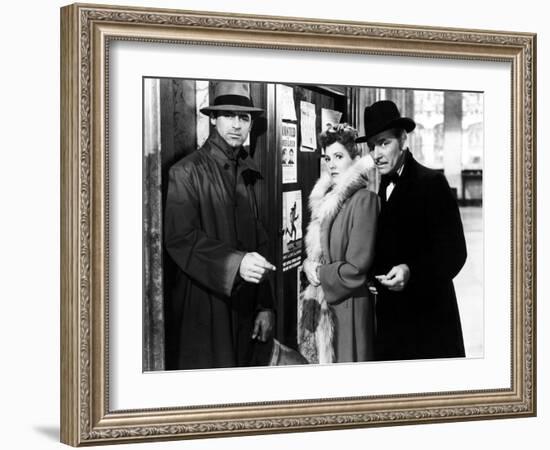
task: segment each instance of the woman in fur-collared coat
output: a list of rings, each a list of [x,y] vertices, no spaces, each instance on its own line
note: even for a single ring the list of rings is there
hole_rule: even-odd
[[[322,174],[312,191],[309,200],[311,219],[306,236],[307,258],[304,262],[303,269],[309,283],[301,293],[299,309],[300,313],[298,336],[300,351],[312,363],[365,361],[373,359],[374,311],[373,299],[367,289],[367,277],[373,260],[377,218],[379,210],[378,196],[368,189],[368,172],[375,166],[370,156],[360,157],[355,141],[357,135],[356,130],[342,123],[320,134],[320,143],[324,150],[327,171]]]

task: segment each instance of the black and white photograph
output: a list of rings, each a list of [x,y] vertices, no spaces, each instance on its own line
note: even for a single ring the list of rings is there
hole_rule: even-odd
[[[248,80],[207,80],[147,77],[143,79],[143,243],[143,371],[252,367],[294,364],[371,363],[379,361],[428,360],[442,358],[480,358],[484,356],[483,225],[484,97],[482,92],[256,82]]]
[[[40,198],[53,186],[59,205],[31,201],[33,219],[19,218],[4,221],[20,228],[36,228],[36,217],[58,224],[58,240],[46,240],[57,253],[60,269],[51,274],[56,257],[36,271],[37,281],[29,284],[29,272],[15,280],[9,304],[42,311],[32,329],[54,326],[55,332],[27,334],[31,358],[21,359],[21,345],[7,346],[10,361],[25,362],[15,377],[43,368],[35,386],[53,386],[47,375],[53,368],[58,389],[42,389],[22,400],[15,389],[10,409],[36,419],[35,432],[14,433],[17,444],[48,434],[51,444],[86,445],[146,443],[163,448],[175,440],[209,448],[232,436],[231,445],[270,448],[333,448],[343,443],[393,447],[418,442],[430,448],[475,446],[489,435],[494,445],[520,449],[543,428],[544,356],[545,327],[538,327],[544,308],[539,246],[546,216],[537,214],[537,180],[542,183],[537,138],[540,117],[542,24],[519,7],[510,20],[485,6],[464,4],[452,15],[439,14],[434,4],[367,5],[367,9],[348,4],[307,6],[285,0],[281,3],[240,5],[218,2],[218,12],[197,4],[128,6],[73,4],[40,15],[39,26],[54,25],[18,56],[32,76],[6,84],[16,103],[4,107],[8,115],[26,119],[12,134],[23,143],[31,122],[45,143],[53,130],[60,144],[58,157],[38,150],[39,164],[11,164],[10,186],[26,184],[30,200]],[[33,102],[25,101],[23,90],[41,80],[32,94],[52,96],[60,111],[44,121],[28,121]],[[59,293],[59,308],[46,308],[41,295],[21,296],[27,288],[49,290],[52,277]],[[51,77],[36,77],[36,58],[55,62]],[[41,173],[23,184],[18,166],[32,171],[36,165]],[[57,339],[58,358],[45,351],[49,335]],[[25,255],[8,232],[14,246],[13,266]],[[28,151],[7,151],[6,156],[28,156]],[[36,215],[35,207],[48,209],[48,215]],[[19,194],[6,197],[22,204]],[[54,52],[42,51],[47,40]],[[33,316],[9,313],[8,318]]]

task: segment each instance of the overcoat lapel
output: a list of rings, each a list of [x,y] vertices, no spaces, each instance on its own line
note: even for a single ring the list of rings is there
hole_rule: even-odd
[[[394,209],[406,195],[411,178],[414,177],[414,165],[415,161],[413,160],[409,149],[406,152],[403,170],[399,178],[399,180],[395,185],[389,198],[390,199],[386,199],[386,193],[387,183],[381,182],[378,193],[381,200],[382,206],[381,210],[385,215]]]
[[[394,187],[392,193],[383,206],[387,213],[393,210],[400,202],[406,193],[407,189],[408,180],[404,179],[400,179],[398,183]]]

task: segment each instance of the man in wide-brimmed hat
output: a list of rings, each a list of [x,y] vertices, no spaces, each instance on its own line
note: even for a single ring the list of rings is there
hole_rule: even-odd
[[[375,282],[378,295],[376,306],[377,333],[376,340],[376,356],[380,360],[415,359],[465,356],[460,318],[452,279],[462,270],[466,257],[466,246],[462,224],[456,200],[443,174],[423,166],[415,160],[407,146],[407,136],[417,126],[411,118],[402,117],[396,105],[390,101],[379,101],[364,109],[365,135],[356,140],[367,143],[381,177],[379,192],[382,206],[379,218],[374,266]]]
[[[177,265],[177,282],[172,296],[175,318],[179,330],[177,362],[172,369],[183,369],[246,366],[251,363],[255,340],[266,341],[271,337],[274,319],[272,290],[268,275],[276,268],[266,259],[267,235],[259,220],[254,187],[261,176],[253,160],[243,146],[249,134],[253,119],[264,111],[253,106],[247,82],[217,82],[213,103],[200,111],[210,117],[211,133],[202,148],[177,162],[170,170],[165,219],[165,243],[167,251]]]

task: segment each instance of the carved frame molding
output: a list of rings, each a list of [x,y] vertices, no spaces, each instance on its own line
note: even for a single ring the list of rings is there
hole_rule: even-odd
[[[61,342],[61,440],[73,446],[137,441],[303,431],[385,425],[528,416],[536,414],[535,288],[536,284],[536,195],[535,136],[536,38],[534,34],[363,23],[203,12],[160,10],[75,4],[61,9],[62,100],[61,201],[61,278],[62,325]],[[512,286],[512,387],[508,389],[381,397],[299,401],[169,409],[111,412],[108,406],[108,336],[106,328],[108,313],[107,285],[108,223],[108,112],[105,107],[107,97],[109,45],[112,39],[151,42],[194,43],[231,46],[441,58],[508,61],[512,67]]]

